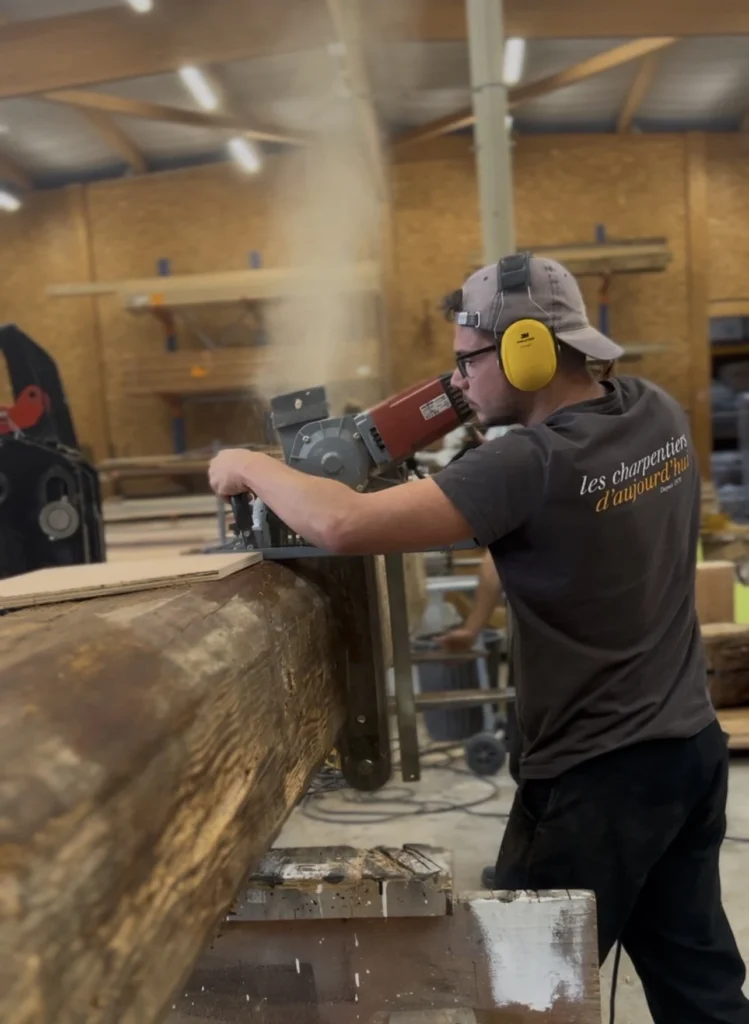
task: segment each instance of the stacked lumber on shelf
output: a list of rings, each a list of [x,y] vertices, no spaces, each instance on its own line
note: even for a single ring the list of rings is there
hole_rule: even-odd
[[[197,349],[185,349],[172,352],[158,351],[120,359],[119,368],[123,390],[130,395],[202,395],[252,392],[261,378],[264,391],[287,390],[283,382],[293,377],[300,357],[298,348],[280,342],[262,346],[233,346]],[[309,386],[340,381],[371,380],[377,378],[380,364],[380,344],[375,338],[343,345],[329,370],[321,364],[320,373],[326,375],[322,381],[310,380]]]
[[[315,295],[323,288],[327,292],[334,288],[342,292],[379,292],[382,288],[382,272],[378,263],[371,261],[317,269],[283,267],[119,280],[107,282],[87,282],[48,286],[46,293],[49,297],[65,298],[112,295],[119,296],[124,308],[135,311],[164,307],[178,308],[191,306],[278,299],[286,296]]]

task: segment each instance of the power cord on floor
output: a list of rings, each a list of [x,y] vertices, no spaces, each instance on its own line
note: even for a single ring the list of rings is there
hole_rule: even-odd
[[[390,787],[374,792],[366,792],[350,789],[338,769],[327,765],[313,780],[301,804],[301,811],[307,818],[332,824],[365,825],[381,824],[404,818],[446,813],[465,813],[477,817],[506,821],[508,813],[492,811],[479,812],[477,809],[497,799],[500,794],[499,786],[488,777],[478,776],[457,764],[462,758],[462,746],[434,744],[422,750],[422,769],[446,771],[469,778],[485,788],[485,795],[467,801],[459,802],[420,797],[415,790],[405,787]],[[348,806],[332,806],[329,797],[334,794]],[[400,767],[396,763],[393,768],[394,775]]]

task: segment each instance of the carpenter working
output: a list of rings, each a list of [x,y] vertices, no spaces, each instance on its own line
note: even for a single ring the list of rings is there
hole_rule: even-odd
[[[749,1024],[749,1003],[741,993],[746,972],[720,898],[719,855],[725,827],[728,768],[727,747],[710,701],[694,595],[700,509],[698,466],[685,415],[677,403],[656,387],[635,378],[594,379],[589,362],[614,363],[623,350],[589,324],[580,290],[572,276],[555,261],[518,254],[475,272],[448,301],[457,367],[453,379],[483,424],[515,423],[521,426],[468,452],[432,477],[363,495],[334,481],[303,474],[263,454],[231,449],[218,454],[210,466],[211,485],[222,496],[250,490],[307,541],[337,553],[416,551],[472,539],[490,551],[513,613],[513,656],[522,747],[520,780],[496,865],[497,889],[589,889],[597,895],[600,962],[620,940],[640,975],[655,1024]]]

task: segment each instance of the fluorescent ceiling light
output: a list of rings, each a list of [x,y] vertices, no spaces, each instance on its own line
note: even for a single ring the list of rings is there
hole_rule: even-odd
[[[180,78],[202,109],[209,111],[216,110],[219,105],[219,99],[208,80],[201,70],[194,66],[184,66],[179,69]]]
[[[0,190],[0,210],[8,212],[15,212],[21,208],[21,201],[13,194],[5,190]]]
[[[509,86],[517,84],[522,78],[526,47],[526,41],[522,38],[513,37],[506,39],[503,58],[503,79],[505,84]]]
[[[127,0],[131,8],[138,13],[150,13],[153,8],[153,0]]]
[[[228,148],[232,156],[235,160],[243,169],[249,173],[257,173],[261,167],[261,160],[257,149],[246,139],[242,137],[235,137],[230,140],[228,144]]]

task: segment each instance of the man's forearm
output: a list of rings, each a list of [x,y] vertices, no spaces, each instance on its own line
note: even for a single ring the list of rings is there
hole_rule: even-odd
[[[353,511],[353,506],[362,496],[339,482],[302,473],[269,456],[263,456],[261,460],[255,459],[244,475],[246,489],[259,497],[294,531],[312,545],[326,547],[330,545],[331,538],[341,534],[343,524]]]
[[[487,550],[483,558],[480,569],[478,586],[474,596],[474,602],[464,624],[464,628],[473,633],[478,634],[487,624],[501,597],[502,591],[501,585],[491,553]]]

